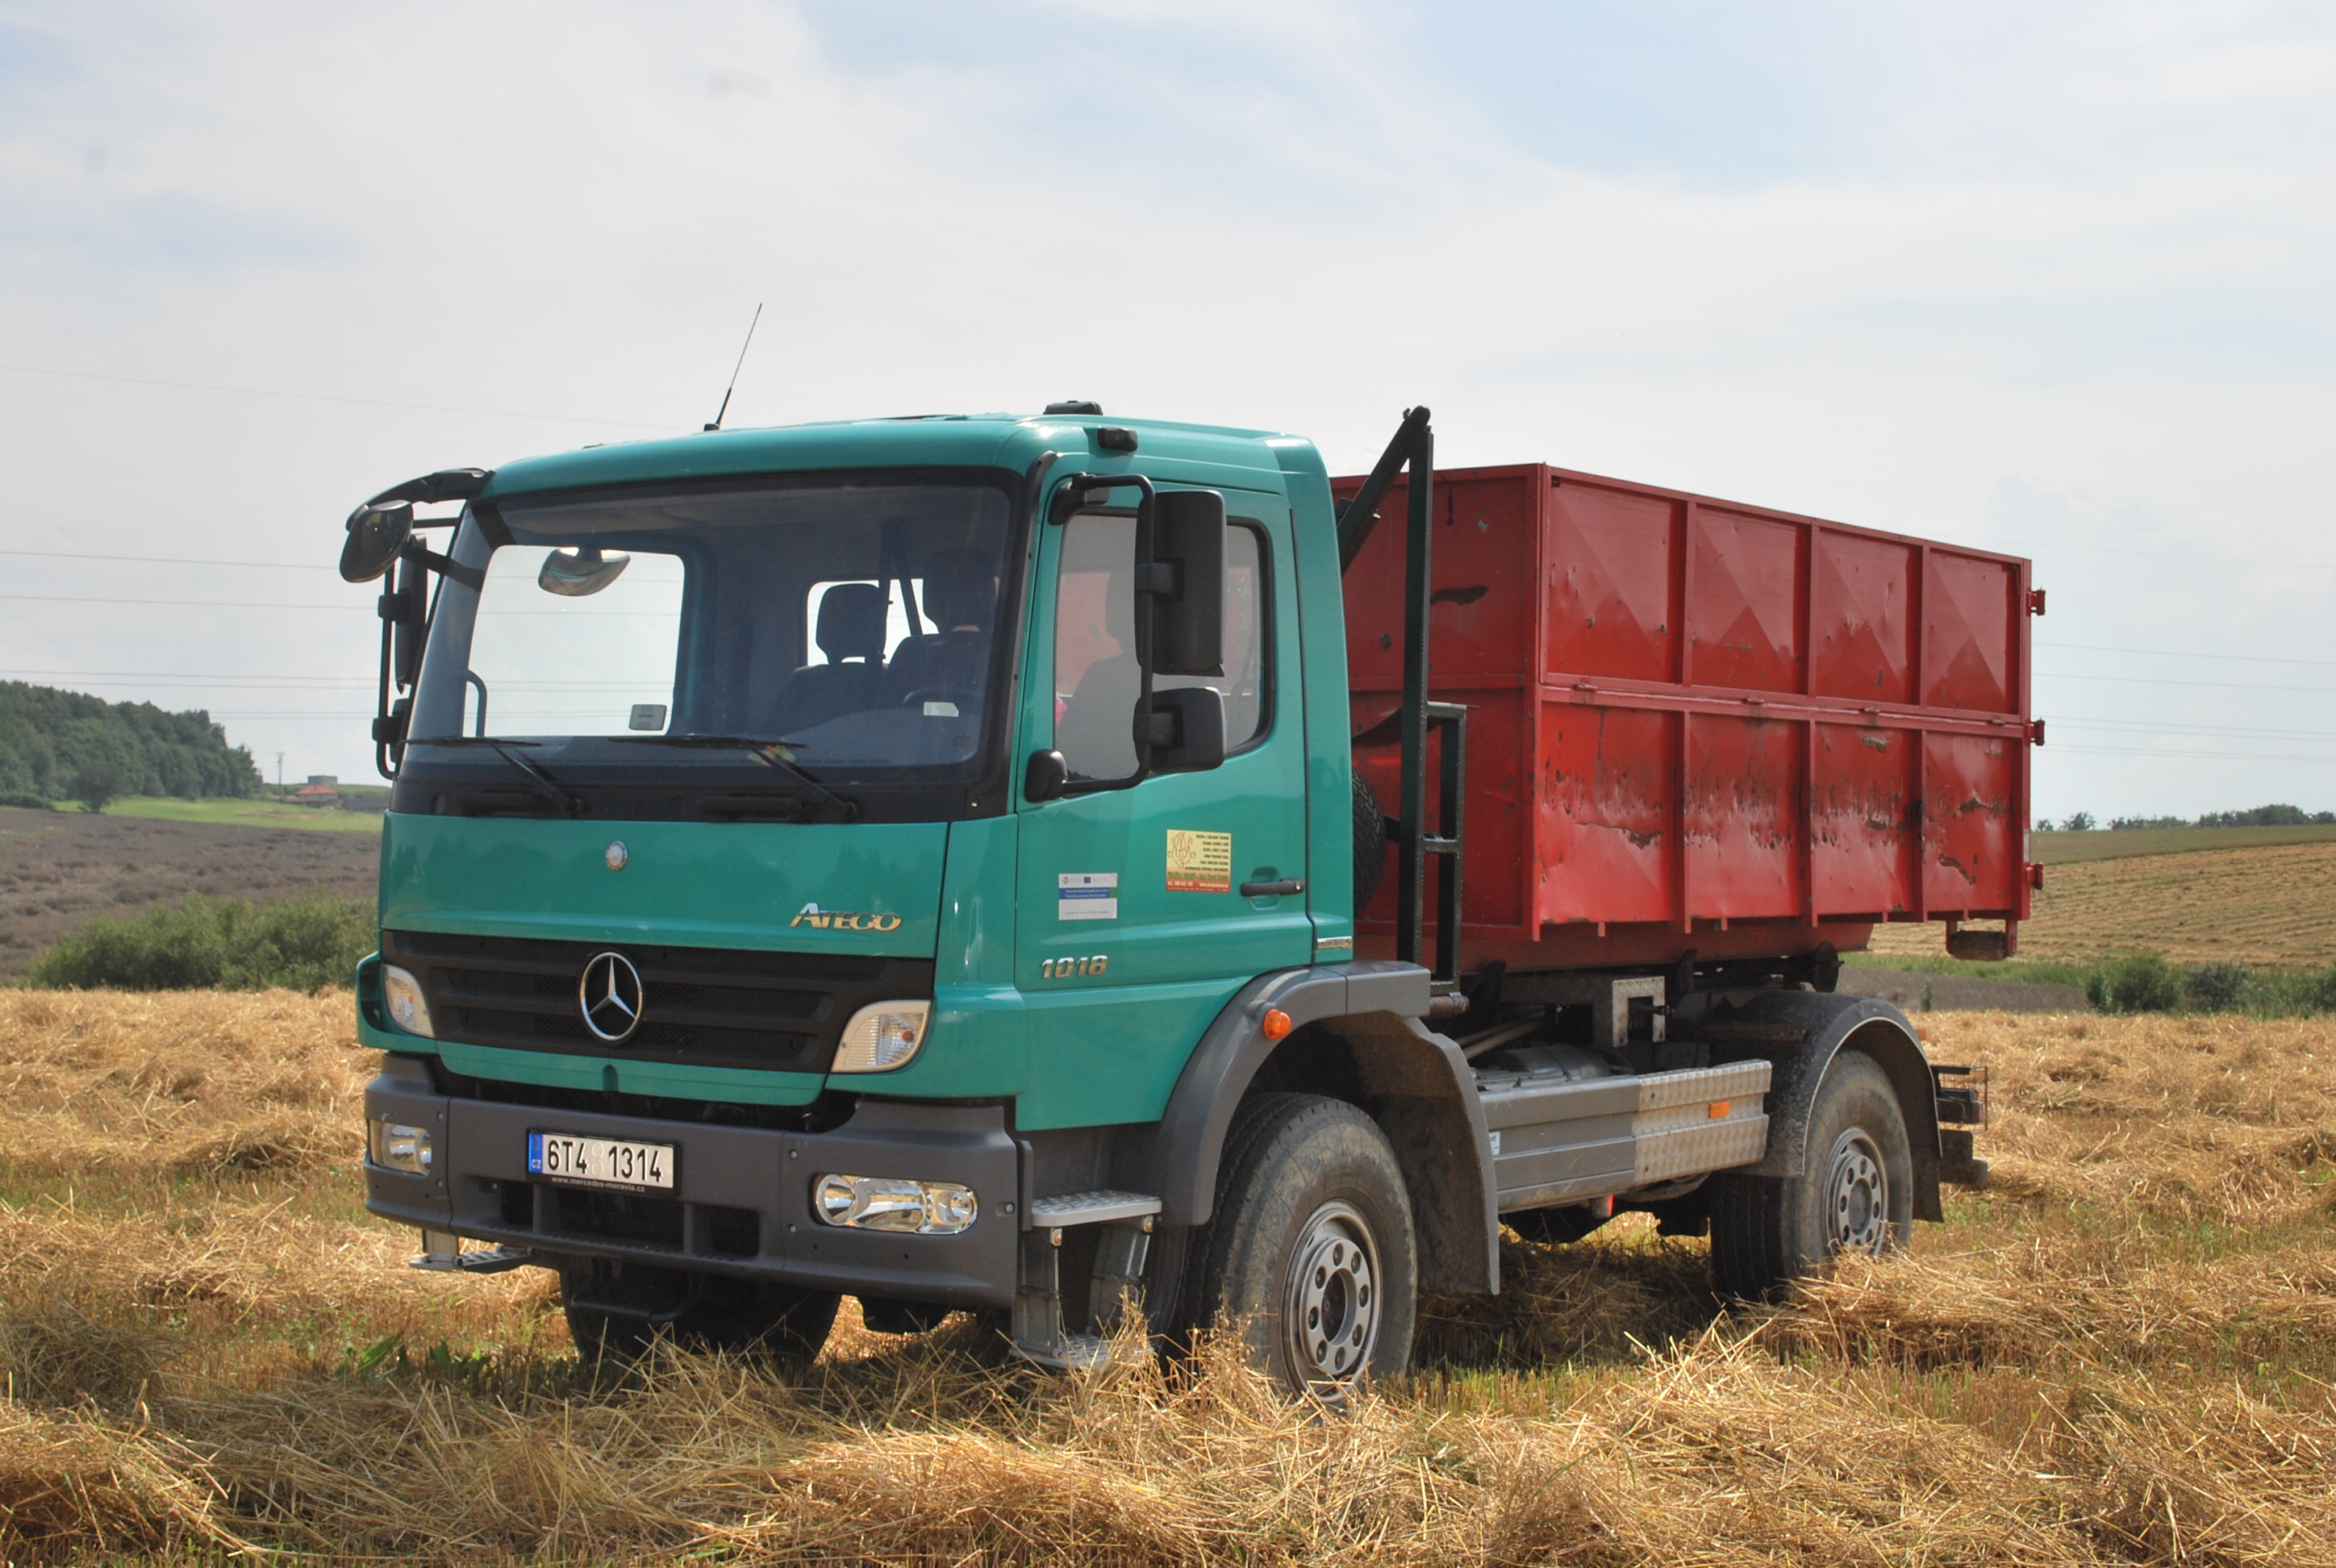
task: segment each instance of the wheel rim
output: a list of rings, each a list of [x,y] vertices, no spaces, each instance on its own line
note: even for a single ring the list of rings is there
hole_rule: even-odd
[[[1876,1142],[1864,1128],[1853,1127],[1843,1133],[1834,1147],[1826,1189],[1829,1199],[1827,1241],[1832,1251],[1879,1253],[1890,1238],[1890,1198],[1888,1173]]]
[[[1302,1381],[1313,1388],[1341,1388],[1353,1382],[1372,1361],[1381,1319],[1379,1252],[1368,1224],[1358,1208],[1342,1201],[1322,1205],[1308,1222],[1293,1251],[1285,1309],[1286,1339],[1294,1368]]]

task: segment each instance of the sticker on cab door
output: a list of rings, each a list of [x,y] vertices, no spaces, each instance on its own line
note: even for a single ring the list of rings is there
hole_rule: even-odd
[[[1059,873],[1058,878],[1058,920],[1116,920],[1118,914],[1116,891],[1117,873]]]
[[[1166,830],[1166,887],[1169,891],[1230,892],[1232,858],[1232,837],[1230,833],[1182,830]]]

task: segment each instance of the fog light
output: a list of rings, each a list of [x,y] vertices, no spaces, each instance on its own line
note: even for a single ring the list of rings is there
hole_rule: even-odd
[[[434,1038],[434,1030],[426,998],[417,979],[404,969],[392,965],[384,965],[381,974],[384,998],[390,1019],[402,1031],[423,1037]]]
[[[830,1174],[817,1177],[813,1187],[813,1212],[822,1222],[834,1226],[922,1234],[955,1234],[968,1230],[978,1219],[978,1201],[973,1190],[961,1184]]]
[[[860,1008],[846,1025],[831,1071],[837,1073],[863,1073],[892,1070],[907,1064],[922,1046],[931,1003],[925,1001],[883,1001]]]
[[[368,1124],[369,1155],[375,1165],[414,1174],[429,1174],[434,1156],[431,1135],[421,1127],[375,1119]]]

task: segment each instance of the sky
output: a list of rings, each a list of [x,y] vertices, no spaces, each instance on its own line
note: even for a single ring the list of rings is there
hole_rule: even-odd
[[[2336,386],[2336,11],[2306,4],[1698,3],[1384,4],[782,3],[41,5],[0,2],[0,675],[212,714],[275,774],[371,778],[372,595],[330,571],[351,506],[412,474],[696,428],[712,416],[755,305],[765,308],[727,424],[1010,408],[1088,396],[1115,414],[1260,426],[1312,436],[1338,472],[1368,467],[1406,405],[1432,405],[1443,463],[1549,463],[2035,557],[2051,611],[2037,627],[2038,813],[2184,814],[2281,801],[2336,810],[2336,548],[2326,479]]]

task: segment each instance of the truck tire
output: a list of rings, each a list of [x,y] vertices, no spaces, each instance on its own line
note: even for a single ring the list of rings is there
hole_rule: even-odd
[[[1712,1181],[1711,1263],[1715,1287],[1721,1294],[1748,1300],[1773,1300],[1794,1281],[1818,1274],[1842,1251],[1886,1252],[1903,1245],[1912,1227],[1914,1181],[1910,1140],[1893,1086],[1879,1064],[1861,1052],[1844,1050],[1827,1066],[1810,1111],[1804,1172],[1799,1176],[1775,1178],[1728,1174]]]
[[[1227,1132],[1216,1209],[1201,1261],[1198,1321],[1238,1327],[1247,1342],[1251,1363],[1290,1390],[1337,1402],[1364,1378],[1397,1377],[1407,1368],[1416,1312],[1417,1248],[1410,1205],[1399,1166],[1384,1135],[1367,1115],[1346,1103],[1316,1096],[1270,1093],[1243,1104]]]
[[[1358,915],[1374,895],[1386,870],[1387,836],[1387,822],[1374,791],[1360,773],[1354,773],[1352,777],[1353,850],[1353,907]]]
[[[604,1261],[574,1256],[560,1264],[564,1313],[580,1359],[588,1362],[636,1360],[662,1337],[686,1349],[761,1356],[789,1370],[810,1365],[824,1344],[839,1308],[841,1295],[737,1278],[628,1266],[617,1271]],[[661,1323],[636,1314],[638,1310],[670,1316]],[[636,1310],[605,1310],[600,1303]]]

